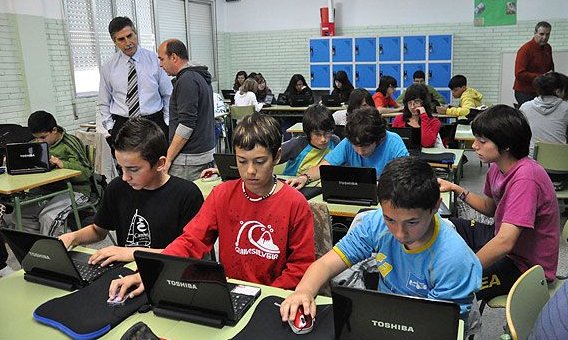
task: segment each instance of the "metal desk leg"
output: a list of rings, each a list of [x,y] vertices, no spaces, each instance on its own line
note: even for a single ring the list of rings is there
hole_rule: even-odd
[[[73,189],[71,184],[68,180],[67,185],[68,190],[71,200],[71,204],[77,228],[79,229],[82,227],[79,215],[77,208],[77,203],[76,203]]]
[[[14,208],[15,218],[16,216],[15,224],[16,230],[23,230],[22,223],[21,204],[20,198],[17,196],[15,196],[14,199]]]

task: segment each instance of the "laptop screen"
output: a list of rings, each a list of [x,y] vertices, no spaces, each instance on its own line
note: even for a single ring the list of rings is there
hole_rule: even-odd
[[[421,149],[421,128],[404,127],[398,128],[390,127],[390,131],[398,134],[402,139],[407,149],[410,150]]]
[[[387,294],[375,291],[338,286],[332,288],[332,292],[335,332],[336,339],[344,340],[359,339],[388,339],[392,340],[421,339],[456,339],[459,325],[459,306],[452,302],[432,300],[428,299],[391,294]]]
[[[6,163],[8,174],[21,174],[45,172],[49,171],[50,167],[49,160],[49,148],[46,142],[40,143],[11,143],[6,145]]]
[[[322,191],[324,201],[332,203],[337,203],[361,205],[374,205],[378,204],[376,168],[353,167],[322,165],[320,169]]]
[[[236,156],[233,154],[225,154],[215,153],[213,156],[221,177],[223,181],[231,180],[240,178],[236,161]]]

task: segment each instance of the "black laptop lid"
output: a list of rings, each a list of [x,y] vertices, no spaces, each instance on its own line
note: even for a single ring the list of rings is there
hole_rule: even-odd
[[[378,204],[376,168],[352,167],[325,165],[321,165],[320,169],[322,192],[324,201],[336,203],[370,205],[374,205]]]
[[[270,93],[266,95],[264,102],[266,104],[271,104],[274,98],[274,94]]]
[[[49,155],[49,148],[46,142],[37,143],[33,142],[34,143],[10,143],[6,145],[6,166],[9,174],[22,174],[46,172],[50,170]]]
[[[224,99],[232,99],[233,96],[234,98],[235,92],[234,90],[233,90],[221,90],[222,94]]]
[[[223,181],[231,180],[240,178],[236,161],[236,157],[235,154],[227,154],[215,153],[213,156],[216,165],[219,171],[219,173]]]
[[[290,94],[290,101],[289,105],[292,107],[306,107],[310,105],[312,99],[311,96],[301,94],[303,95],[292,94],[291,96]]]
[[[327,107],[336,107],[341,106],[341,102],[339,96],[337,95],[322,95],[322,104]]]
[[[425,340],[453,339],[457,338],[459,322],[459,307],[456,303],[391,294],[387,294],[376,291],[337,286],[332,288],[333,309],[334,315],[335,337],[340,340],[383,339],[395,340],[418,339]]]
[[[409,150],[421,150],[421,128],[403,127],[399,128],[391,127],[390,131],[398,134],[402,139],[408,151]]]
[[[221,264],[214,262],[139,251],[134,251],[134,257],[149,301],[155,307],[177,311],[181,313],[202,313],[204,317],[208,315],[219,318],[234,319],[233,308],[224,270]]]

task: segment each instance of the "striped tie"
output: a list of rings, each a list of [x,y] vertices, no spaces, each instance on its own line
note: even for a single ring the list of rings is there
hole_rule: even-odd
[[[135,117],[140,114],[139,97],[138,93],[137,74],[135,67],[134,61],[131,57],[128,62],[129,63],[128,80],[126,102],[128,106],[129,110],[129,117]]]

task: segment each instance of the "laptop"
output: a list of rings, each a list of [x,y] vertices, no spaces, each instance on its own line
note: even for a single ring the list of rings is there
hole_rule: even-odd
[[[267,94],[265,98],[263,103],[263,107],[270,107],[274,98],[274,95],[270,93],[268,94]]]
[[[6,144],[6,166],[8,174],[12,175],[25,174],[40,173],[47,172],[51,170],[50,162],[49,145],[45,142],[38,143],[34,142],[28,143],[10,143]]]
[[[321,101],[324,106],[329,107],[338,107],[342,105],[340,99],[338,95],[322,95],[322,97]]]
[[[219,171],[222,181],[232,180],[240,178],[240,175],[238,171],[235,154],[230,154],[214,153],[213,157],[216,165]]]
[[[155,315],[180,320],[221,328],[226,325],[235,326],[260,295],[260,288],[246,285],[238,285],[227,282],[224,269],[221,263],[140,251],[135,251],[134,256],[147,296]]]
[[[369,206],[378,204],[376,168],[353,167],[326,165],[320,165],[320,171],[322,192],[324,201],[330,203],[347,204]]]
[[[410,155],[417,156],[421,153],[421,128],[403,127],[399,128],[391,127],[389,130],[399,135],[402,139]]]
[[[287,105],[289,104],[288,100],[288,96],[284,93],[279,93],[277,97],[276,105]]]
[[[313,104],[313,98],[310,97],[312,96],[302,95],[296,95],[292,94],[294,95],[290,95],[289,101],[289,105],[292,107],[308,107],[312,102]]]
[[[74,251],[67,251],[62,241],[54,237],[4,228],[0,228],[0,232],[10,247],[25,273],[23,278],[28,281],[33,282],[71,291],[85,286],[94,281],[104,273],[110,269],[122,264],[116,262],[104,267],[97,265],[89,265],[88,260],[91,255],[86,253]]]
[[[335,339],[341,340],[380,339],[398,340],[419,339],[423,340],[456,339],[458,334],[459,320],[459,306],[451,302],[383,293],[377,291],[352,288],[341,286],[332,286],[333,311],[334,317]]]
[[[222,94],[224,99],[229,100],[230,100],[231,104],[235,103],[234,102],[235,92],[234,90],[221,90]]]

